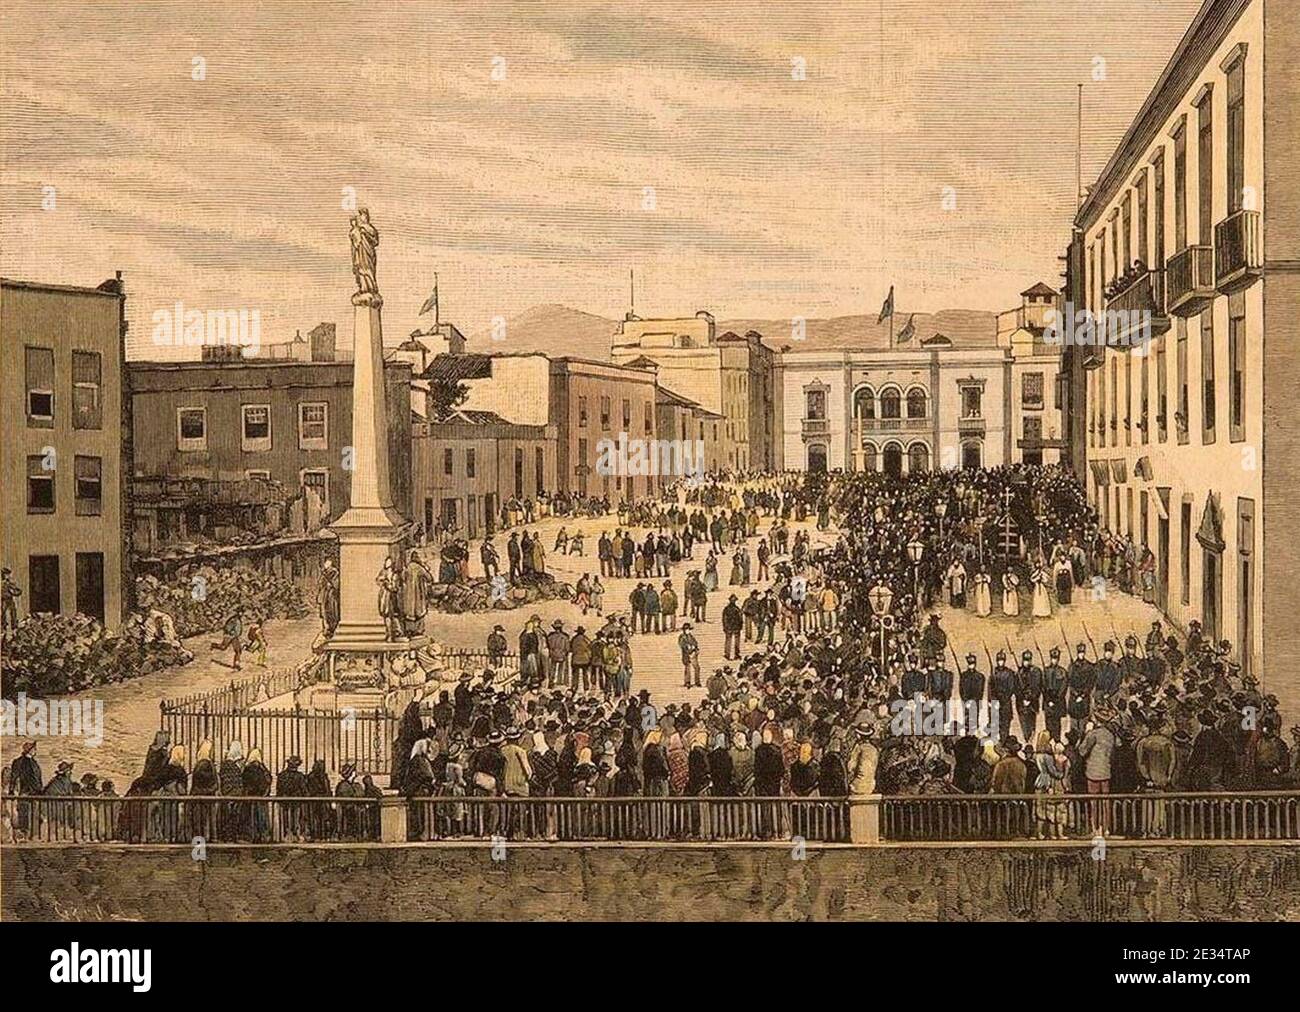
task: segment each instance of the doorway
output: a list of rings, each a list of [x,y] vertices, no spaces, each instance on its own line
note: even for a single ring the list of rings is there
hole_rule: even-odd
[[[104,581],[104,554],[97,552],[78,552],[75,557],[76,601],[76,612],[94,618],[102,624],[105,618]]]
[[[808,471],[816,473],[825,473],[827,470],[827,449],[825,445],[821,444],[811,444],[808,449]]]
[[[34,555],[29,557],[29,613],[59,613],[61,609],[60,574],[59,557],[55,555]]]
[[[884,473],[891,477],[900,477],[902,473],[903,452],[900,443],[890,443],[885,446],[883,454],[884,460]]]

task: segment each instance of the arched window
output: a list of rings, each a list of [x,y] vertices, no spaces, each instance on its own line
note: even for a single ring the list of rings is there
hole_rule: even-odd
[[[911,445],[908,452],[908,467],[909,473],[917,473],[929,471],[929,448],[924,442],[916,442]]]
[[[902,476],[903,448],[898,442],[891,442],[884,447],[883,456],[884,465],[883,469],[885,474],[894,477]]]
[[[862,387],[854,395],[854,406],[853,410],[855,418],[874,419],[875,415],[875,395],[870,387]]]
[[[863,469],[867,472],[876,472],[878,469],[878,454],[876,446],[870,442],[863,445]]]
[[[907,395],[907,418],[912,419],[924,419],[927,415],[927,394],[922,388],[912,388]]]
[[[901,399],[899,391],[895,388],[888,388],[880,393],[880,418],[885,419],[901,419]]]

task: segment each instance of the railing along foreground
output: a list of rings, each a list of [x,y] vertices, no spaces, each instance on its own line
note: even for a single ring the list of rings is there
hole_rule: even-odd
[[[187,797],[173,795],[118,798],[82,797],[5,797],[2,802],[13,824],[18,842],[50,843],[192,844],[200,838],[206,843],[366,842],[380,840],[380,800],[359,798]]]
[[[1101,833],[1111,838],[1167,840],[1300,840],[1300,793],[1281,791],[1266,792],[1101,794],[1093,795],[948,795],[887,797],[881,801],[881,838],[891,841],[974,841],[1089,838]]]
[[[192,843],[197,836],[210,843],[260,843],[479,840],[586,842],[799,841],[832,843],[1087,840],[1102,832],[1111,839],[1300,841],[1300,794],[1293,792],[1105,795],[977,795],[864,798],[643,797],[613,798],[436,796],[409,800],[389,795],[382,799],[247,797],[231,798],[168,796],[114,799],[67,797],[6,797],[3,803],[20,841],[45,842]]]
[[[593,841],[656,842],[802,840],[813,842],[850,842],[850,801],[845,798],[777,798],[675,797],[582,798],[543,797],[507,798],[437,796],[409,800],[406,810],[408,840],[491,839],[574,842]]]

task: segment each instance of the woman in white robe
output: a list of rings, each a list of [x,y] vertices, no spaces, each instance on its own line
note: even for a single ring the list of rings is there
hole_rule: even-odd
[[[1032,615],[1036,618],[1043,618],[1050,617],[1052,613],[1050,591],[1052,580],[1051,572],[1041,563],[1033,572],[1031,579],[1033,587],[1033,600]]]
[[[991,588],[991,576],[981,569],[974,577],[974,600],[975,612],[978,617],[989,617],[992,609]]]
[[[1002,586],[1002,614],[1009,617],[1018,617],[1020,613],[1019,590],[1020,581],[1018,575],[1008,569],[1002,576],[1001,580]]]

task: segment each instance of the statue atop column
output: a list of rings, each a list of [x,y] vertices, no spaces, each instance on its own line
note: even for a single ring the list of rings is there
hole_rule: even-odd
[[[376,275],[379,233],[370,220],[368,209],[362,208],[351,220],[349,233],[351,245],[353,273],[357,283],[357,290],[353,297],[354,305],[381,304]]]

